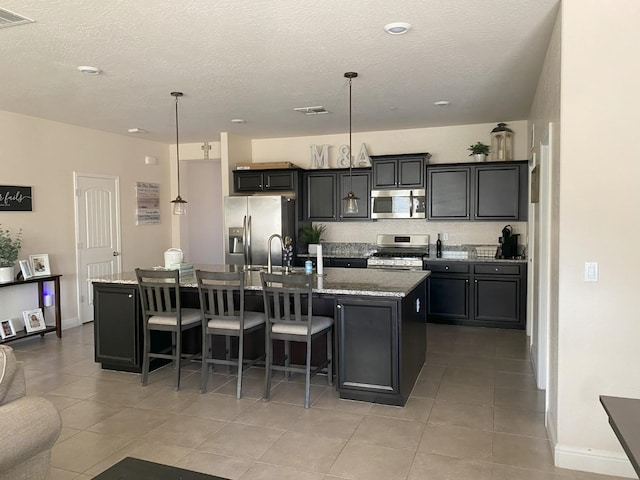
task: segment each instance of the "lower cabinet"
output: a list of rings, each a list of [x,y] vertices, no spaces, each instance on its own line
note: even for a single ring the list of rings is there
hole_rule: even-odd
[[[483,262],[431,262],[426,265],[427,270],[431,270],[432,274],[428,278],[428,308],[427,313],[429,322],[460,325],[524,329],[526,320],[526,264],[487,263]]]
[[[336,330],[338,390],[341,398],[393,405],[405,405],[425,360],[426,346],[426,282],[422,282],[403,299],[374,299],[370,297],[354,298],[337,298]]]
[[[103,368],[135,372],[140,372],[142,365],[142,345],[143,341],[141,325],[141,314],[137,287],[115,286],[107,284],[94,284],[94,323],[95,361],[102,364]]]

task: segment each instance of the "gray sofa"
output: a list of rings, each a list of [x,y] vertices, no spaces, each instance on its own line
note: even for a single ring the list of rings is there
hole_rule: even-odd
[[[43,398],[34,396],[26,396],[26,388],[23,363],[16,360],[13,350],[4,344],[0,347],[0,480],[37,480],[49,478],[51,450],[61,431],[61,419],[57,410],[51,402]]]

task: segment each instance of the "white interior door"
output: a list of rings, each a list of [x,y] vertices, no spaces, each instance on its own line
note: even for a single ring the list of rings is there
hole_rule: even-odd
[[[77,254],[78,310],[81,323],[85,323],[93,320],[93,292],[90,284],[87,280],[93,277],[121,272],[120,245],[119,187],[119,177],[103,175],[78,173],[74,173]]]

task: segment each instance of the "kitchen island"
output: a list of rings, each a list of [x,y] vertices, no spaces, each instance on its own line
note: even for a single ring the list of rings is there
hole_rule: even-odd
[[[401,271],[366,269],[327,268],[322,276],[314,275],[314,314],[333,316],[336,320],[334,354],[338,390],[341,398],[395,405],[405,405],[425,359],[426,347],[426,281],[429,271]],[[139,372],[141,365],[142,337],[142,323],[135,272],[93,278],[94,306],[95,358],[104,368]],[[262,311],[262,290],[259,270],[247,270],[245,274],[245,300],[248,308]],[[184,307],[198,308],[197,284],[193,274],[181,278],[182,303]],[[213,271],[234,271],[240,267],[224,265],[195,265],[199,269]],[[254,342],[254,349],[265,347],[260,342]],[[304,274],[294,270],[293,275]]]

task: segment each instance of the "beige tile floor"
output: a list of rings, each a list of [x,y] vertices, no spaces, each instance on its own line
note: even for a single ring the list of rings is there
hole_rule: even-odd
[[[234,479],[359,480],[491,480],[601,480],[614,478],[554,468],[544,425],[544,392],[537,390],[529,362],[526,335],[520,331],[429,325],[427,361],[405,408],[342,400],[326,385],[324,376],[314,378],[311,409],[303,409],[303,383],[275,381],[271,402],[262,401],[262,369],[252,369],[246,374],[242,400],[235,400],[235,377],[219,373],[211,374],[208,393],[200,395],[198,363],[186,364],[180,392],[172,390],[171,370],[165,368],[151,374],[148,387],[139,386],[139,375],[102,370],[93,360],[93,328],[91,324],[63,331],[62,341],[51,335],[13,344],[19,359],[25,362],[29,394],[43,395],[52,401],[61,412],[64,428],[52,454],[52,480],[90,479],[127,455]]]

